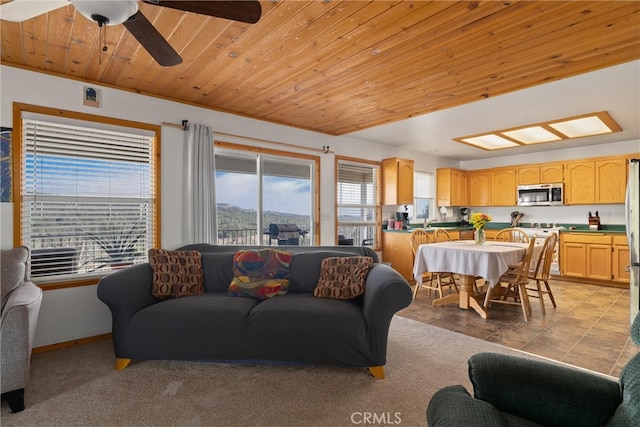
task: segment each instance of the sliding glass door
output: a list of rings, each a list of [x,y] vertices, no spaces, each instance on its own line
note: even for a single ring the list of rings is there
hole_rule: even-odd
[[[314,242],[315,182],[314,175],[315,161],[263,153],[258,153],[240,150],[216,149],[216,197],[218,225],[218,245],[309,245]]]

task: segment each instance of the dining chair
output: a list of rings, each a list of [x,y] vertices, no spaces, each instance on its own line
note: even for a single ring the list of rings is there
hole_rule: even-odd
[[[494,241],[505,241],[512,242],[529,243],[529,238],[525,232],[521,229],[517,228],[506,228],[499,231],[494,238]]]
[[[554,252],[558,238],[556,233],[551,233],[545,240],[542,248],[536,262],[535,266],[532,266],[528,278],[535,282],[535,286],[530,284],[526,287],[529,297],[539,298],[542,315],[546,314],[543,296],[547,294],[554,308],[556,307],[556,303],[548,281],[550,278],[550,271]]]
[[[458,288],[452,273],[430,272],[423,272],[420,283],[416,282],[413,296],[414,300],[420,288],[424,288],[436,291],[441,299],[444,295],[443,288],[448,287],[453,291],[458,292]],[[412,231],[411,238],[411,246],[414,258],[414,261],[417,253],[417,248],[422,244],[434,243],[434,238],[429,233],[422,229],[416,229]]]
[[[535,244],[535,239],[531,239],[523,257],[522,261],[515,266],[510,266],[508,270],[500,277],[499,281],[493,288],[489,287],[487,299],[487,310],[493,304],[497,304],[520,305],[523,313],[525,322],[528,322],[528,319],[532,312],[526,287],[529,282],[529,271]]]

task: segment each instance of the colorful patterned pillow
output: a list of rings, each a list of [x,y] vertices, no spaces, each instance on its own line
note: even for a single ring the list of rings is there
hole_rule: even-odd
[[[321,264],[321,269],[319,281],[314,291],[314,296],[323,298],[346,299],[351,299],[365,293],[365,281],[369,271],[373,264],[373,258],[364,256],[355,256],[353,257],[329,257],[324,259]]]
[[[261,299],[265,299],[280,295],[284,295],[287,291],[289,283],[290,265],[292,256],[290,252],[272,249],[261,249],[259,250],[245,250],[236,252],[233,259],[233,269],[234,277],[227,292],[227,296],[246,296]]]
[[[191,295],[195,295],[203,293],[203,275],[201,261],[201,254],[197,251],[173,251],[161,249],[150,249],[148,253],[149,255],[149,261],[153,272],[152,295],[161,299]]]

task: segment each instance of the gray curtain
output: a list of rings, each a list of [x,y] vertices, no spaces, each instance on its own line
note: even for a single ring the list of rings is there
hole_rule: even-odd
[[[213,132],[211,128],[204,125],[190,124],[189,129],[185,134],[184,149],[185,149],[184,162],[185,180],[186,186],[184,194],[184,216],[186,237],[190,243],[216,243],[217,227],[214,178],[215,170],[215,165],[213,141]]]

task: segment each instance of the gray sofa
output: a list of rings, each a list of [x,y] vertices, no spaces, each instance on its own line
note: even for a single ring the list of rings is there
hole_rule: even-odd
[[[148,262],[106,275],[98,284],[98,297],[112,310],[112,331],[117,370],[126,367],[131,359],[148,360],[154,359],[228,361],[281,361],[361,367],[367,367],[376,378],[384,377],[389,326],[394,313],[410,304],[413,295],[407,281],[390,266],[378,263],[377,253],[366,247],[323,246],[312,247],[292,246],[276,247],[293,253],[290,269],[289,293],[260,301],[249,297],[227,297],[226,292],[233,277],[233,256],[239,249],[255,249],[261,247],[221,246],[200,244],[186,246],[179,249],[201,251],[205,293],[161,301],[152,296],[152,270]],[[340,300],[314,297],[313,292],[319,278],[321,261],[327,256],[372,256],[374,263],[367,276],[365,294],[352,300]]]

